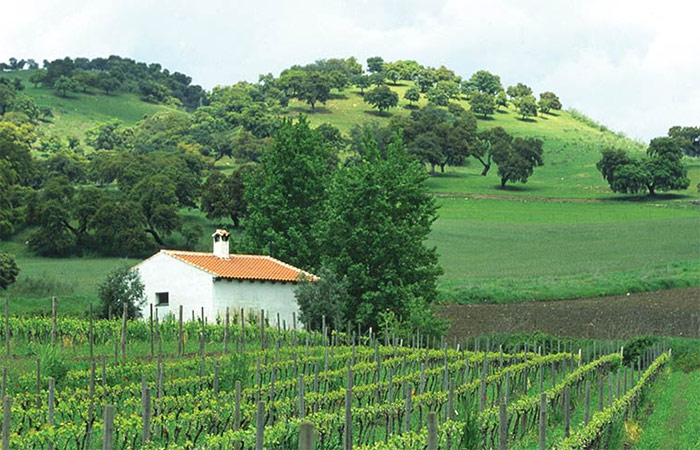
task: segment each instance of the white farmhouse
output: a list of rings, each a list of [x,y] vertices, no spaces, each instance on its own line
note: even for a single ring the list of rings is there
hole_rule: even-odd
[[[132,270],[138,270],[143,280],[147,300],[142,309],[143,317],[148,317],[151,304],[161,318],[173,313],[177,318],[182,305],[185,319],[191,316],[193,310],[198,318],[203,307],[205,317],[211,322],[218,316],[224,317],[227,306],[232,314],[244,309],[246,314],[265,310],[271,325],[277,326],[277,317],[291,328],[293,313],[300,314],[294,293],[297,284],[304,277],[316,279],[313,275],[268,256],[229,254],[229,232],[218,229],[213,235],[213,253],[170,250],[163,250],[136,265]]]

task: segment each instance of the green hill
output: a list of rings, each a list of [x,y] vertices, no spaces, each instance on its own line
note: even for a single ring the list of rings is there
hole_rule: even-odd
[[[458,302],[572,298],[700,284],[700,260],[697,253],[697,231],[700,227],[700,209],[690,201],[697,198],[695,187],[700,181],[700,161],[687,159],[691,184],[690,190],[634,200],[611,192],[595,167],[603,147],[613,146],[642,154],[644,145],[611,131],[576,112],[559,111],[523,121],[511,106],[495,113],[488,119],[478,118],[479,129],[501,126],[513,135],[538,138],[544,140],[544,167],[538,167],[528,182],[500,189],[495,167],[486,177],[480,175],[481,165],[472,159],[463,167],[449,167],[428,180],[428,186],[438,196],[439,216],[428,244],[437,246],[445,272],[440,285],[444,299]],[[29,71],[3,75],[25,79],[25,93],[53,111],[53,121],[39,125],[45,132],[82,137],[94,124],[115,118],[132,125],[145,115],[173,108],[144,102],[133,94],[73,94],[67,99],[58,97],[52,89],[35,88],[27,81]],[[25,232],[1,244],[0,248],[16,252],[23,274],[8,294],[29,299],[47,298],[51,289],[80,302],[95,295],[97,283],[109,269],[124,261],[112,258],[55,260],[33,257],[24,246]],[[389,86],[399,94],[399,105],[384,116],[369,107],[356,87],[333,93],[333,98],[312,113],[307,105],[292,99],[287,110],[289,115],[306,114],[312,124],[330,123],[347,135],[352,126],[371,121],[386,125],[394,115],[408,115],[411,111],[403,95],[408,85]],[[185,220],[200,224],[205,231],[199,249],[208,250],[207,230],[220,224],[206,220],[198,210],[188,210]],[[223,169],[236,164],[226,159],[217,164]]]
[[[92,128],[95,124],[107,121],[111,119],[117,119],[128,125],[133,125],[146,115],[150,115],[163,110],[174,110],[172,108],[162,105],[143,102],[137,94],[118,92],[107,96],[101,92],[81,93],[71,93],[66,98],[57,96],[54,89],[42,87],[35,88],[28,80],[33,70],[3,73],[2,76],[9,78],[21,78],[26,89],[21,93],[31,96],[39,107],[47,107],[51,109],[54,118],[49,122],[43,122],[39,125],[41,130],[61,136],[73,135],[82,139],[86,130]]]

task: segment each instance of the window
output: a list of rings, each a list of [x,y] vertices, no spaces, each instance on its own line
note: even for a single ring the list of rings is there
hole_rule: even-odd
[[[156,306],[168,306],[169,304],[169,293],[167,292],[159,292],[161,293],[156,293]]]

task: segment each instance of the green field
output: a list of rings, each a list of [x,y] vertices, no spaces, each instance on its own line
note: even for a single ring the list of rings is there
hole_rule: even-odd
[[[480,176],[482,166],[472,158],[465,167],[450,167],[427,180],[427,187],[438,195],[439,215],[428,243],[437,247],[445,274],[439,284],[443,300],[460,302],[574,298],[685,286],[700,286],[700,207],[692,201],[698,199],[697,185],[700,180],[700,161],[686,158],[692,186],[686,191],[665,193],[652,198],[623,196],[611,192],[595,167],[601,148],[612,145],[642,154],[645,146],[564,110],[523,122],[512,107],[496,112],[490,120],[478,119],[479,128],[503,126],[510,134],[543,138],[545,166],[537,168],[527,184],[512,184],[501,190],[495,165],[487,176]],[[68,311],[83,312],[88,299],[95,298],[97,285],[111,268],[128,261],[112,258],[41,259],[29,253],[24,244],[29,233],[25,230],[8,242],[0,242],[0,248],[15,253],[22,271],[18,283],[8,291],[9,296],[24,299],[20,311],[36,310],[33,301],[55,294],[64,299]],[[68,100],[57,96],[52,89],[34,88],[27,80],[29,72],[3,74],[25,79],[26,91],[39,105],[53,108],[54,121],[39,125],[44,132],[83,137],[85,130],[100,122],[116,117],[128,125],[167,106],[144,103],[134,94],[72,94]],[[311,114],[309,106],[292,99],[289,110],[291,115],[306,113],[312,124],[331,123],[346,134],[353,125],[370,121],[387,124],[392,115],[411,114],[403,95],[408,85],[389,86],[400,94],[400,105],[382,116],[368,106],[356,88],[345,89]],[[209,231],[220,224],[206,220],[199,211],[186,211],[185,224],[199,224],[203,230],[198,250],[210,250]],[[217,166],[229,172],[236,163],[225,158]],[[176,248],[181,241],[177,234],[167,241]]]

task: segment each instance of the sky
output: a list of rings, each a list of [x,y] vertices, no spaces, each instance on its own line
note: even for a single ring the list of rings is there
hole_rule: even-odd
[[[700,1],[535,0],[363,0],[357,1],[323,0],[192,1],[174,0],[27,0],[3,5],[4,18],[0,31],[0,60],[6,61],[9,57],[43,59],[118,55],[146,62],[158,62],[164,67],[191,75],[194,82],[208,89],[242,80],[255,81],[260,73],[278,73],[292,64],[306,64],[322,58],[356,56],[362,63],[370,56],[381,56],[387,61],[410,58],[428,66],[446,66],[465,78],[481,68],[500,75],[504,86],[524,82],[537,93],[550,89],[558,94],[565,108],[576,108],[612,129],[643,141],[665,134],[672,125],[700,126]]]

